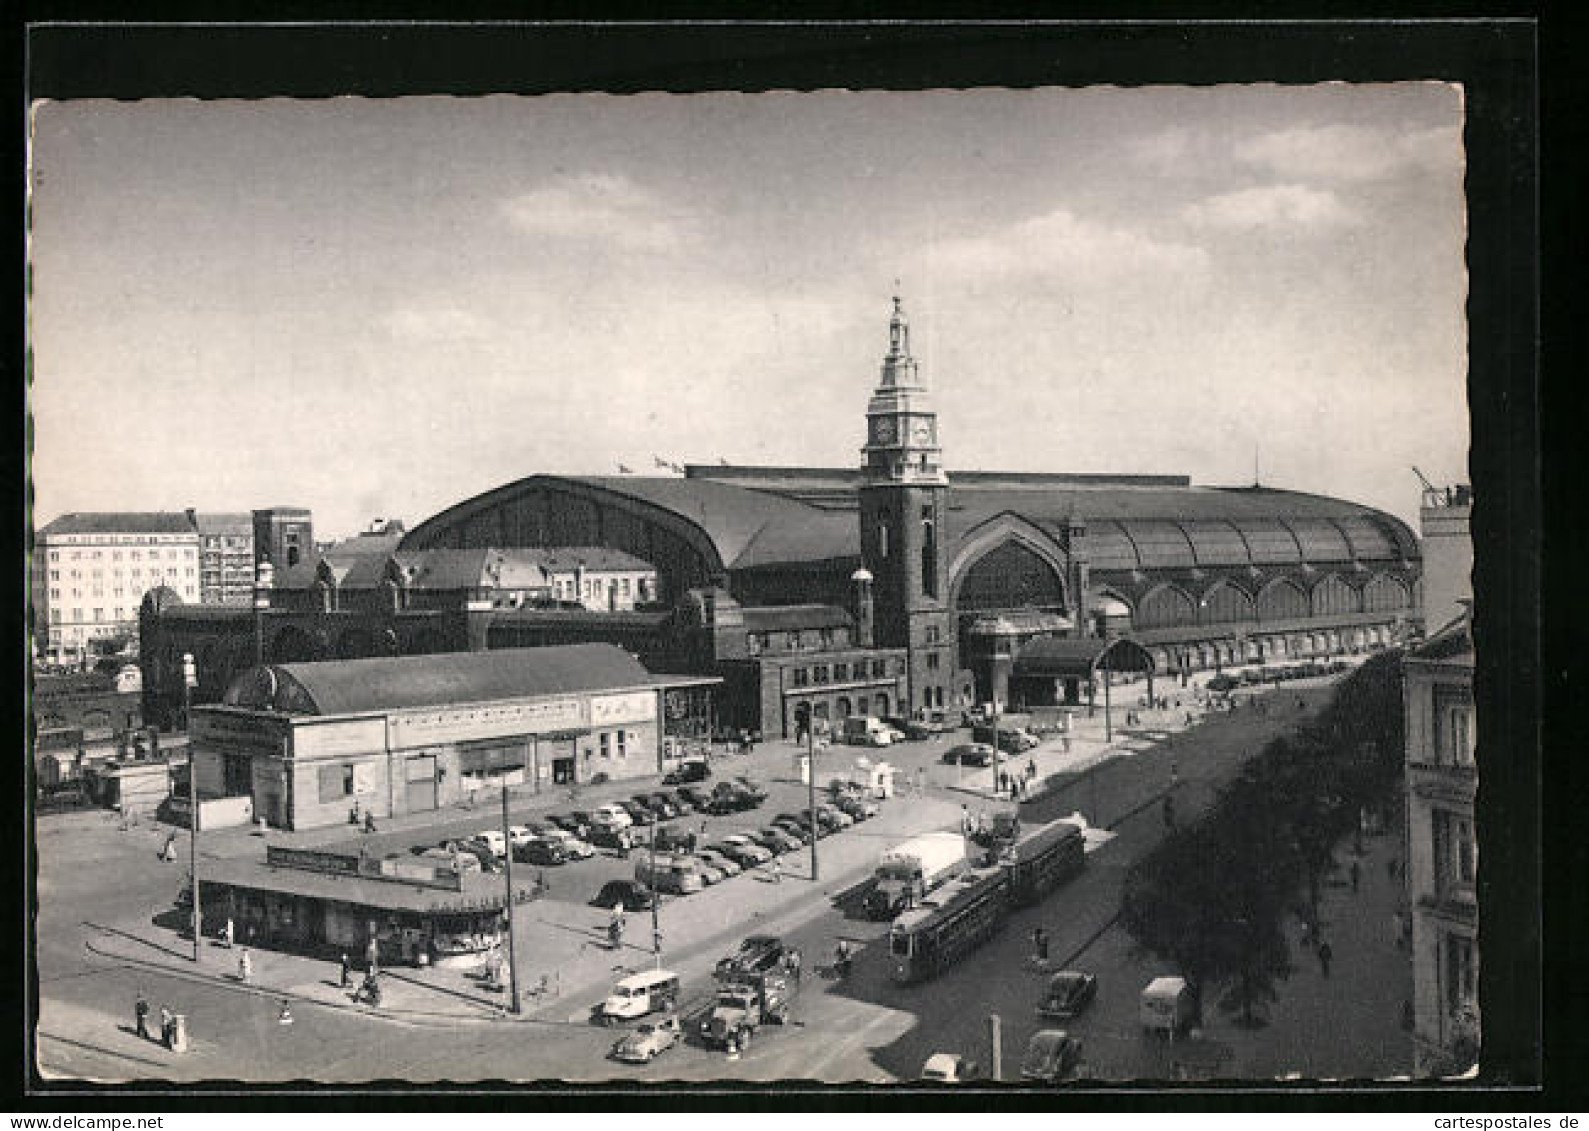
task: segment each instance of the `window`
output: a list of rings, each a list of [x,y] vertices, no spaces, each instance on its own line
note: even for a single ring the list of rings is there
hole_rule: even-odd
[[[59,570],[49,570],[49,580],[54,581],[59,581]]]
[[[95,622],[99,622],[103,620],[103,608],[96,607],[93,611],[93,619]]]
[[[874,678],[882,678],[886,677],[886,661],[881,659],[872,660],[872,674]]]
[[[886,559],[889,555],[890,549],[889,526],[889,516],[887,510],[879,512],[877,525],[878,547],[879,558]]]
[[[758,656],[763,652],[765,645],[765,638],[763,634],[755,633],[751,633],[747,635],[747,650],[750,656]]]
[[[130,551],[130,559],[134,561],[140,561],[142,557],[141,550],[134,550]]]
[[[354,770],[352,764],[320,767],[318,771],[318,801],[322,804],[334,803],[353,795]]]
[[[49,560],[53,562],[59,560],[59,551],[49,551]]]
[[[599,742],[600,756],[604,759],[610,759],[612,756],[612,748],[611,744],[612,736],[609,732],[604,731],[599,733]]]
[[[629,596],[631,591],[631,580],[627,577],[625,577],[620,580],[621,593],[625,596]]]
[[[930,670],[935,671],[939,669],[940,661],[940,653],[933,651],[926,654],[926,667]]]
[[[925,595],[935,598],[938,594],[938,584],[936,534],[936,528],[932,517],[932,507],[923,507],[922,528],[921,561],[922,588]]]
[[[60,597],[60,590],[52,588],[49,592],[50,600],[58,600]]]
[[[832,628],[824,628],[819,630],[819,635],[820,643],[823,648],[832,648],[834,641],[834,636]]]
[[[798,631],[793,631],[788,634],[788,645],[791,649],[798,650],[803,646],[803,641],[802,634]]]
[[[616,732],[616,741],[617,757],[622,758],[627,758],[627,732],[621,729]]]
[[[122,558],[122,552],[118,550],[112,552],[112,559],[119,562]]]
[[[1446,958],[1446,993],[1448,1009],[1452,1012],[1476,1005],[1477,987],[1473,940],[1453,934],[1445,936]]]
[[[938,626],[930,625],[925,627],[924,631],[925,635],[925,643],[930,644],[936,644],[940,642],[940,630]]]
[[[1472,704],[1470,693],[1464,688],[1449,686],[1436,686],[1433,690],[1433,735],[1435,764],[1469,766],[1473,765]]]
[[[827,665],[817,665],[812,669],[813,677],[813,682],[817,684],[827,684],[829,677],[829,669]]]
[[[793,686],[802,687],[809,685],[809,672],[805,667],[791,668]]]
[[[843,682],[849,680],[850,668],[847,663],[838,663],[834,665],[833,674],[834,682]]]
[[[1472,895],[1476,869],[1476,850],[1471,819],[1447,810],[1437,809],[1433,811],[1431,831],[1435,870],[1435,892],[1438,897]]]

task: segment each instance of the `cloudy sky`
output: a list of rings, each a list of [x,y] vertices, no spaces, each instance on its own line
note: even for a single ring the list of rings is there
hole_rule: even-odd
[[[313,507],[318,536],[351,533],[377,515],[415,522],[466,496],[532,473],[653,472],[653,455],[680,462],[858,465],[865,404],[886,345],[889,298],[899,280],[924,376],[935,389],[949,468],[1183,473],[1207,484],[1250,484],[1256,448],[1264,484],[1346,497],[1415,518],[1415,463],[1439,482],[1467,477],[1462,92],[1444,84],[951,92],[230,102],[55,103],[34,108],[32,217],[35,485],[39,523],[67,510]]]

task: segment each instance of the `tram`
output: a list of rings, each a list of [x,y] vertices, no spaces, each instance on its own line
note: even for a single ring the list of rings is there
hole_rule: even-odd
[[[895,919],[889,934],[891,976],[895,982],[907,985],[937,976],[996,932],[1016,907],[1033,904],[1074,876],[1085,863],[1082,829],[1070,822],[1058,821],[1036,829],[1016,843],[995,866],[968,871]]]

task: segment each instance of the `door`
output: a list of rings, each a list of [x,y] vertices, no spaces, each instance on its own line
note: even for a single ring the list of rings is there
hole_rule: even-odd
[[[437,809],[436,768],[436,758],[432,754],[409,757],[406,764],[406,812],[430,811]]]

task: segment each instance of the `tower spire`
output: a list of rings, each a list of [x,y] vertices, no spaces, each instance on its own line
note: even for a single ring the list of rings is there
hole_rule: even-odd
[[[893,308],[889,326],[889,349],[883,363],[881,384],[885,387],[919,384],[919,373],[917,364],[910,352],[909,325],[898,290],[896,279],[896,293],[892,296]]]

